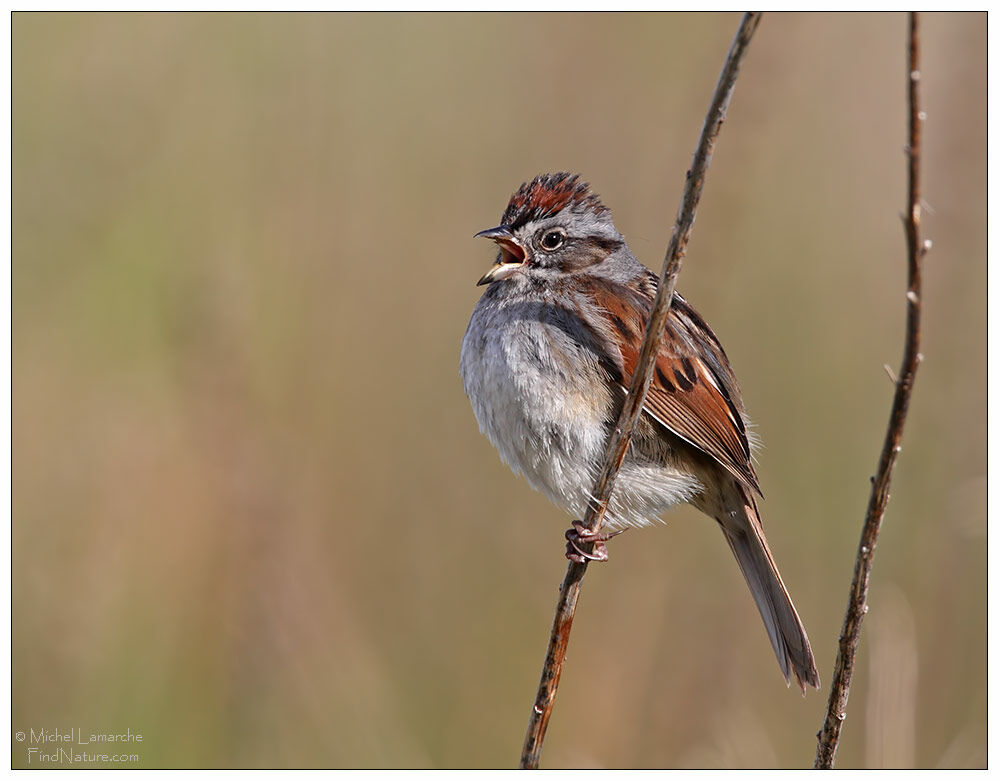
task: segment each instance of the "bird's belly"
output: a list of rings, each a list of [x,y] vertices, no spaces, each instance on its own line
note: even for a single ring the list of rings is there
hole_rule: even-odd
[[[559,328],[530,319],[502,324],[473,321],[462,349],[462,375],[478,424],[509,467],[526,478],[530,485],[577,518],[582,518],[603,459],[613,402],[609,386],[595,356],[567,338]],[[688,499],[702,487],[696,478],[669,465],[636,456],[632,448],[622,466],[605,521],[610,528],[649,524],[670,506]]]
[[[585,497],[596,476],[591,465],[599,460],[604,444],[611,397],[594,356],[580,352],[578,345],[569,343],[557,329],[540,322],[516,321],[501,329],[492,329],[492,339],[465,348],[481,350],[477,360],[471,356],[462,356],[466,387],[477,384],[476,392],[469,394],[480,427],[497,449],[503,461],[559,506],[579,515],[585,508]],[[570,365],[567,356],[568,350],[575,350],[575,358]]]

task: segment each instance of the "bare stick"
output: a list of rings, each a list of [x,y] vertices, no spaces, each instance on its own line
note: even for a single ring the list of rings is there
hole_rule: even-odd
[[[859,546],[846,614],[839,642],[839,648],[824,726],[817,735],[818,743],[814,767],[818,769],[831,769],[834,763],[842,724],[844,720],[863,618],[868,610],[867,600],[871,569],[878,537],[889,496],[889,488],[894,465],[901,448],[900,444],[916,372],[922,357],[920,352],[921,280],[922,262],[930,243],[921,243],[919,236],[920,206],[919,178],[920,166],[920,133],[923,116],[919,107],[919,47],[917,14],[913,12],[909,18],[908,43],[908,80],[909,136],[907,149],[908,163],[908,201],[904,224],[907,242],[908,284],[906,296],[907,319],[904,351],[900,373],[895,385],[895,392],[888,427],[870,497]]]
[[[600,530],[616,477],[628,448],[634,426],[640,414],[651,380],[655,357],[659,351],[673,294],[716,139],[728,107],[743,56],[760,20],[760,14],[750,12],[743,16],[717,84],[687,177],[677,218],[667,250],[657,296],[647,327],[638,361],[626,399],[607,445],[603,468],[598,478],[583,522],[586,527],[595,532]],[[561,587],[548,648],[534,705],[530,717],[520,764],[522,769],[536,769],[562,671],[576,604],[587,565],[571,561]]]

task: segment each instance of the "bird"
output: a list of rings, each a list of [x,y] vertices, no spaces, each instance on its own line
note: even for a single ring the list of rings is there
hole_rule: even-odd
[[[474,308],[461,344],[460,376],[479,426],[506,464],[537,490],[578,519],[585,513],[606,447],[637,364],[640,347],[660,279],[634,256],[599,196],[577,174],[558,172],[538,175],[515,190],[497,226],[475,234],[498,245],[495,263],[477,282],[486,288]],[[757,502],[763,496],[753,464],[754,438],[739,387],[722,345],[704,319],[678,292],[674,294],[649,390],[604,516],[608,533],[594,534],[576,519],[568,533],[567,557],[575,561],[607,559],[606,540],[625,529],[652,525],[668,509],[685,501],[715,520],[733,553],[758,608],[785,681],[819,688],[820,682],[808,636],[779,573],[763,529]]]

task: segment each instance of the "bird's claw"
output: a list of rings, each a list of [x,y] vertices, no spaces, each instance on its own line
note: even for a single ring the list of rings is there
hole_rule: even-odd
[[[567,542],[565,556],[571,561],[581,564],[591,561],[599,562],[608,561],[609,555],[605,543],[625,530],[608,533],[594,532],[588,528],[579,520],[572,521],[572,527],[565,532]],[[581,546],[592,545],[592,549],[589,553]]]

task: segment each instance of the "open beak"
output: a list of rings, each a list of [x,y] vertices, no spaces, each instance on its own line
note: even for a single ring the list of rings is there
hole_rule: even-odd
[[[501,252],[494,265],[477,283],[477,285],[487,285],[505,278],[524,267],[526,260],[526,255],[524,249],[507,226],[502,225],[497,227],[485,230],[476,234],[475,238],[481,237],[493,240],[500,248]]]

